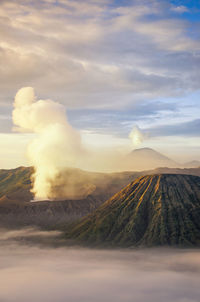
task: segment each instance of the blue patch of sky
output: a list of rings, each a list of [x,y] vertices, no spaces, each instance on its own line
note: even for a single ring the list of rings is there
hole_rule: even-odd
[[[188,8],[195,8],[200,9],[200,1],[198,0],[172,0],[170,1],[173,5],[180,6],[184,6]]]
[[[187,7],[188,11],[178,12],[173,11],[169,12],[168,13],[165,9],[165,14],[167,14],[171,15],[171,17],[175,16],[182,19],[186,19],[190,21],[200,21],[200,1],[198,0],[192,0],[194,1],[186,0],[160,0],[162,1],[158,1],[158,3],[168,3],[178,7],[181,6]],[[118,0],[116,1],[112,1],[110,5],[108,6],[114,7],[125,6],[130,6],[135,4],[139,5],[140,1],[128,1]],[[153,20],[161,18],[161,16],[153,14],[148,14],[148,18],[149,20]],[[150,6],[155,4],[155,1],[151,1],[147,0],[149,1],[141,1],[141,6],[142,5],[146,5]]]
[[[176,15],[179,15],[179,18],[189,20],[187,21],[194,22],[200,22],[200,1],[198,0],[192,0],[194,1],[187,0],[183,1],[177,0],[175,0],[171,1],[171,4],[178,7],[179,6],[183,6],[187,8],[189,10],[181,13],[177,13]]]

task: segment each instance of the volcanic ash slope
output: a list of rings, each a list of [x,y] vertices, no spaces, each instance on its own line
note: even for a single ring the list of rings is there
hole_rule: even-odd
[[[157,175],[143,176],[135,180],[103,204],[93,213],[89,215],[74,226],[67,234],[67,238],[78,243],[99,246],[118,246],[122,247],[139,246],[155,246],[159,245],[182,246],[200,246],[200,177],[188,175],[162,174]]]

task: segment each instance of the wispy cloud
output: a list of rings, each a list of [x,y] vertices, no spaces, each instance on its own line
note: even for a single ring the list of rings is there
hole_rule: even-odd
[[[44,0],[31,1],[21,0],[17,1],[8,0],[0,2],[0,88],[1,92],[0,103],[0,108],[4,113],[6,104],[6,117],[11,111],[11,106],[15,93],[20,87],[33,86],[40,98],[51,98],[63,103],[71,113],[71,123],[83,130],[90,130],[98,132],[108,132],[118,136],[126,137],[135,123],[142,129],[155,127],[164,124],[176,123],[178,118],[180,123],[196,119],[198,102],[192,105],[192,96],[199,91],[200,65],[200,52],[199,23],[191,18],[192,10],[184,4],[180,5],[172,5],[170,1],[136,1],[88,0],[84,1]],[[1,132],[9,132],[11,128],[10,119],[0,119]],[[183,105],[182,99],[188,95],[187,104],[191,107],[180,110]],[[76,120],[72,120],[75,115]]]
[[[29,2],[21,0],[16,2],[10,1],[3,1],[0,6],[1,26],[0,58],[2,62],[1,67],[1,90],[6,95],[20,86],[32,85],[43,95],[49,94],[57,96],[70,107],[112,107],[113,103],[117,107],[146,99],[164,96],[181,95],[188,91],[198,89],[197,80],[199,76],[199,58],[200,42],[188,33],[190,26],[186,21],[170,15],[171,6],[155,1],[148,4],[144,1],[133,1],[127,6],[112,6],[109,1],[49,1],[43,1]],[[196,25],[193,23],[193,31],[197,31]]]
[[[152,136],[172,136],[199,137],[200,135],[200,119],[195,119],[195,120],[184,122],[168,125],[169,124],[150,128],[149,130]]]

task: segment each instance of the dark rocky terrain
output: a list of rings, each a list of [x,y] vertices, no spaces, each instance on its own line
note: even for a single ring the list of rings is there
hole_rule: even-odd
[[[63,186],[68,184],[68,179],[73,176],[81,180],[82,184],[93,187],[93,191],[87,196],[77,200],[67,199],[57,200],[50,201],[30,202],[33,198],[31,191],[31,174],[33,173],[33,169],[28,167],[20,167],[16,169],[6,170],[0,170],[0,226],[12,227],[21,226],[34,225],[53,228],[62,228],[63,224],[73,221],[95,210],[97,207],[139,175],[137,172],[133,174],[132,172],[112,173],[108,174],[88,172],[76,169],[64,171],[62,176]],[[61,188],[55,188],[59,190]]]
[[[125,247],[136,246],[154,246],[158,245],[177,246],[200,246],[200,177],[188,175],[161,174],[140,177],[132,182],[118,193],[116,194],[102,205],[93,213],[84,218],[70,230],[66,236],[78,243],[101,246],[121,246]]]
[[[68,223],[76,220],[96,210],[99,206],[113,195],[118,192],[136,178],[145,174],[160,173],[191,174],[200,176],[200,168],[196,169],[180,169],[158,168],[160,169],[138,172],[103,173],[88,172],[76,169],[72,170],[67,170],[63,172],[63,186],[68,183],[68,179],[73,173],[73,177],[81,179],[83,183],[93,188],[93,191],[86,197],[76,200],[66,199],[50,201],[30,202],[33,196],[30,192],[31,186],[31,175],[33,172],[33,168],[29,167],[20,167],[16,169],[6,170],[0,170],[0,226],[13,227],[33,225],[50,228],[62,228]]]

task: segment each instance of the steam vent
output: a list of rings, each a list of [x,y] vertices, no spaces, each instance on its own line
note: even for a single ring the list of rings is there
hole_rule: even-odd
[[[186,246],[200,246],[200,177],[187,175],[160,174],[162,175],[153,175],[141,177],[131,183],[103,204],[93,213],[89,215],[73,227],[67,237],[74,240],[82,244],[86,243],[91,245],[116,246],[153,246],[157,245]]]

